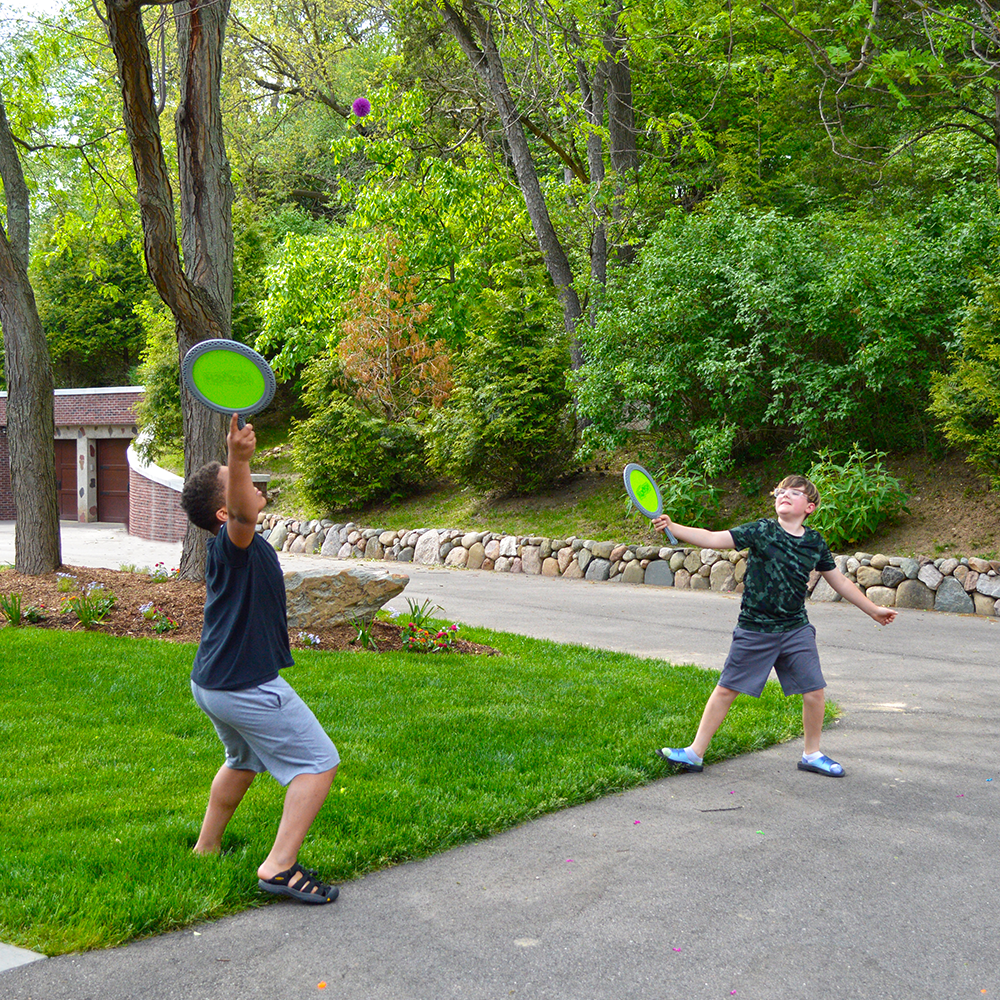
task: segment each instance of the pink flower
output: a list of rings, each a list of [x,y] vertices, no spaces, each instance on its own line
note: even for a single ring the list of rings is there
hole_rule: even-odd
[[[371,110],[371,104],[365,97],[359,97],[352,103],[352,110],[355,115],[360,118],[367,116]]]

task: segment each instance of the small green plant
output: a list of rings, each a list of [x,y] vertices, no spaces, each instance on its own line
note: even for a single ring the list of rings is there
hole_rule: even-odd
[[[137,565],[128,563],[123,563],[119,565],[119,570],[124,573],[133,573],[133,574],[137,572]]]
[[[435,633],[433,630],[421,627],[411,621],[403,627],[401,634],[405,650],[412,652],[424,653],[447,652],[454,650],[459,626],[454,624]]]
[[[300,643],[307,647],[316,648],[320,646],[320,639],[318,635],[300,630],[297,637]]]
[[[19,627],[22,623],[22,595],[18,593],[11,593],[4,595],[0,595],[0,613],[12,627]]]
[[[180,627],[180,623],[155,606],[151,601],[138,609],[145,619],[151,623],[151,627],[155,633],[162,634],[174,630]]]
[[[97,582],[89,584],[81,593],[63,599],[62,610],[74,613],[84,629],[90,629],[103,622],[114,606],[116,601],[115,595],[107,591]]]
[[[817,453],[817,460],[806,474],[820,492],[820,504],[810,517],[808,523],[822,534],[831,550],[836,551],[858,543],[874,534],[879,527],[902,513],[910,513],[906,503],[907,496],[901,483],[882,466],[885,453],[878,451],[867,453],[855,444],[850,454],[844,455],[824,450]]]
[[[360,616],[356,616],[351,619],[351,623],[356,632],[356,638],[352,640],[352,644],[359,644],[362,649],[368,649],[374,652],[378,652],[378,647],[372,634],[373,621]]]
[[[149,571],[150,580],[155,583],[161,583],[178,576],[179,570],[176,568],[168,570],[166,566],[163,562],[157,562],[152,570]]]
[[[61,593],[68,593],[76,589],[77,583],[77,579],[73,574],[57,573],[57,590]]]
[[[433,605],[428,598],[420,605],[414,600],[408,598],[407,602],[409,609],[409,615],[410,623],[419,628],[423,628],[428,620],[434,617],[435,613],[443,611],[441,607],[437,605]]]

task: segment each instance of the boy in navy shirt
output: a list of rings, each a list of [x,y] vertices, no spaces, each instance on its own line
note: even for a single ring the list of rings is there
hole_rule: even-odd
[[[194,699],[211,720],[226,750],[226,761],[215,776],[195,852],[205,854],[219,853],[225,828],[256,775],[266,770],[287,789],[277,834],[270,851],[257,870],[260,889],[317,905],[334,901],[339,891],[298,864],[298,852],[329,791],[339,763],[337,749],[307,706],[278,672],[293,664],[288,641],[284,578],[276,552],[256,531],[257,517],[267,501],[252,483],[249,464],[257,446],[252,424],[240,428],[235,413],[229,429],[227,466],[209,463],[187,479],[180,502],[192,522],[213,534],[207,545],[205,614],[201,639],[190,678]]]

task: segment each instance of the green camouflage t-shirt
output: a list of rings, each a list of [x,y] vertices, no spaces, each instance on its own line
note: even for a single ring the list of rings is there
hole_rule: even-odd
[[[786,532],[775,519],[761,519],[730,530],[736,549],[749,549],[749,554],[738,626],[750,631],[773,633],[793,630],[808,624],[805,603],[808,580],[812,570],[827,571],[837,567],[822,535],[808,526],[800,538]]]

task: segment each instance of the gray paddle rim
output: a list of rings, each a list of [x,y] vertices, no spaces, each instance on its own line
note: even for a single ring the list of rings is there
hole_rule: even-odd
[[[190,393],[204,405],[217,412],[230,415],[236,411],[241,418],[264,409],[272,400],[276,390],[276,380],[270,365],[257,351],[237,341],[218,338],[199,342],[187,351],[183,359],[181,372],[184,385]]]

